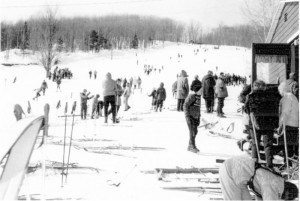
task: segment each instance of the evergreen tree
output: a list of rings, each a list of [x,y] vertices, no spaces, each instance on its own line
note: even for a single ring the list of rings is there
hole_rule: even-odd
[[[22,33],[22,41],[21,48],[24,52],[25,49],[28,49],[29,45],[29,31],[28,26],[26,21],[25,21]]]
[[[92,30],[90,34],[90,49],[93,50],[97,51],[99,50],[99,46],[98,39],[99,38],[98,33],[94,30]]]
[[[132,40],[131,46],[132,48],[137,49],[138,47],[138,41],[137,34],[135,34],[134,37],[133,42]]]

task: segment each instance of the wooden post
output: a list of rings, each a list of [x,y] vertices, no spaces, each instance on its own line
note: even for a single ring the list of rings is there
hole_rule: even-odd
[[[255,49],[255,45],[253,42],[252,47],[252,68],[251,83],[251,87],[253,83],[257,78],[257,65],[255,61],[255,57],[256,53]]]

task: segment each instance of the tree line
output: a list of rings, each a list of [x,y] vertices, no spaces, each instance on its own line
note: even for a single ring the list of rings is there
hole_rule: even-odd
[[[265,28],[261,27],[257,28],[250,24],[246,25],[229,26],[219,25],[219,27],[206,31],[202,29],[201,25],[194,23],[187,25],[168,18],[159,18],[151,16],[125,15],[111,15],[102,17],[92,18],[83,17],[65,18],[56,19],[55,16],[43,18],[33,18],[26,21],[20,21],[14,24],[5,22],[1,22],[1,51],[5,50],[15,48],[37,51],[45,38],[51,36],[50,38],[58,51],[69,51],[73,52],[77,50],[98,52],[102,49],[111,49],[146,48],[154,43],[155,40],[163,41],[182,42],[189,42],[203,44],[230,45],[250,47],[253,42],[264,42],[257,32],[263,32]],[[48,29],[48,33],[44,32]]]

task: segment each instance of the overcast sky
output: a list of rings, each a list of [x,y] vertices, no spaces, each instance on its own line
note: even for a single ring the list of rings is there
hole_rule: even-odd
[[[244,0],[0,0],[0,10],[1,20],[4,21],[15,22],[20,19],[25,20],[32,16],[38,15],[45,10],[45,6],[49,5],[53,6],[58,5],[59,9],[59,15],[68,17],[77,16],[101,16],[109,14],[128,14],[151,15],[161,17],[167,17],[188,23],[192,21],[200,22],[203,27],[216,27],[221,23],[225,25],[230,25],[243,24],[247,22],[241,11],[241,7]]]

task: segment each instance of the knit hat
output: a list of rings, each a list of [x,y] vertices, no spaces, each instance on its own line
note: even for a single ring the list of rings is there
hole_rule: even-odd
[[[285,181],[284,184],[284,191],[282,195],[282,199],[287,200],[293,200],[298,197],[298,189],[296,185],[290,182]]]

